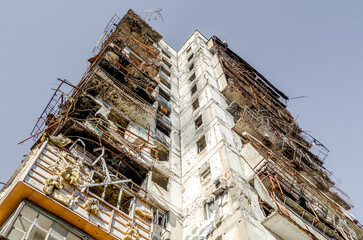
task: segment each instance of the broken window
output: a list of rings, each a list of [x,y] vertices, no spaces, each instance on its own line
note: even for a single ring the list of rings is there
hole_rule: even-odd
[[[153,170],[152,175],[152,181],[162,188],[167,191],[168,189],[169,178],[164,175],[158,171],[157,170]]]
[[[204,134],[197,142],[197,152],[199,153],[206,148],[206,144],[205,137]]]
[[[192,63],[189,67],[189,72],[191,72],[194,68],[194,63]]]
[[[201,115],[195,120],[195,125],[197,130],[203,123],[202,119],[202,115]]]
[[[195,73],[193,73],[189,79],[189,81],[191,81],[192,82],[196,77]]]
[[[169,213],[167,212],[161,211],[163,210],[156,209],[154,212],[153,220],[154,224],[156,224],[166,229],[167,229],[167,225],[169,221]]]
[[[157,129],[163,133],[167,136],[169,137],[170,135],[171,129],[165,125],[162,121],[158,120],[156,122],[156,129]]]
[[[166,93],[163,89],[159,88],[159,95],[162,96],[165,100],[170,101],[170,95]]]
[[[194,111],[195,110],[198,108],[199,108],[199,100],[197,99],[193,102],[192,106]]]
[[[22,207],[22,208],[19,214],[13,218],[13,225],[9,232],[5,233],[6,239],[39,239],[52,240],[59,239],[76,240],[85,239],[86,236],[80,233],[80,231],[59,220],[54,216],[50,216],[50,213],[45,214],[39,209],[27,203]]]
[[[171,87],[170,83],[161,75],[158,77],[160,78],[160,82],[166,86],[166,87],[170,89]]]
[[[188,62],[190,62],[194,56],[194,54],[191,54],[188,59]]]
[[[193,96],[197,91],[197,85],[195,84],[191,89],[191,95]]]

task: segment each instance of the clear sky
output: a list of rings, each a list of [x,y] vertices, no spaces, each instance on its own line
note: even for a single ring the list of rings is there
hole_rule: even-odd
[[[1,92],[0,96],[1,116],[0,120],[1,136],[0,181],[6,181],[17,167],[30,147],[31,141],[21,145],[16,144],[27,137],[52,94],[51,89],[56,87],[58,76],[77,84],[87,67],[86,60],[92,56],[92,50],[110,19],[116,13],[122,17],[130,8],[135,10],[162,8],[163,20],[148,22],[162,34],[167,42],[178,49],[196,29],[209,38],[215,35],[229,43],[230,48],[251,64],[277,87],[290,97],[307,96],[309,97],[288,101],[288,108],[298,120],[300,126],[322,142],[330,149],[330,155],[326,160],[325,166],[333,172],[340,187],[349,194],[356,206],[351,212],[363,222],[363,164],[362,157],[363,141],[362,82],[363,56],[363,1],[314,0],[296,1],[292,0],[196,1],[176,1],[170,0],[160,1],[70,0],[55,1],[25,0],[0,0],[0,64]]]

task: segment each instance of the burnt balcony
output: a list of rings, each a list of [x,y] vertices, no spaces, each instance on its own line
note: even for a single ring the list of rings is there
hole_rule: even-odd
[[[120,166],[120,162],[128,162],[133,164],[135,169],[138,169],[138,172],[147,172],[152,166],[158,155],[157,149],[156,151],[153,145],[149,141],[126,129],[121,129],[115,126],[114,126],[100,118],[77,119],[69,118],[68,119],[62,128],[58,132],[64,132],[64,135],[71,136],[81,136],[88,141],[88,151],[90,152],[99,147],[99,141],[106,149],[106,153],[109,165],[115,167],[116,169]],[[140,183],[142,182],[138,181],[136,182]]]
[[[94,72],[89,78],[89,79],[85,84],[83,88],[93,96],[98,96],[103,99],[107,102],[115,107],[125,115],[133,121],[139,124],[145,128],[147,128],[151,122],[155,119],[156,115],[156,109],[151,103],[141,96],[148,95],[146,94],[141,94],[141,92],[138,94],[131,90],[110,74],[100,67],[96,67]]]
[[[274,211],[264,211],[266,218],[261,222],[265,227],[282,239],[307,239],[315,238],[322,239],[331,239],[344,240],[348,233],[343,232],[340,225],[336,219],[345,215],[342,214],[337,216],[335,211],[332,211],[321,203],[306,196],[302,195],[301,191],[294,188],[287,180],[282,178],[275,173],[271,174],[268,171],[260,175],[261,180],[274,200],[275,206]],[[319,197],[317,199],[326,201],[328,199]],[[261,205],[262,210],[267,208],[263,205]],[[269,210],[273,209],[270,205]],[[348,232],[350,232],[348,227]]]
[[[13,183],[6,191],[4,197],[1,199],[0,220],[1,225],[21,202],[27,199],[37,203],[40,207],[66,221],[95,238],[108,239],[122,239],[126,237],[129,227],[128,222],[134,221],[136,230],[139,234],[139,239],[146,240],[151,238],[151,227],[152,221],[138,214],[137,209],[145,209],[149,214],[152,220],[152,212],[151,207],[138,199],[134,194],[137,188],[140,195],[141,188],[132,183],[132,186],[122,183],[109,184],[103,185],[104,193],[100,195],[96,190],[97,187],[82,187],[88,184],[97,183],[97,177],[102,176],[102,167],[98,164],[91,166],[95,159],[86,154],[82,147],[69,150],[52,144],[45,141],[33,154],[24,170],[18,174],[16,179]],[[79,171],[75,172],[75,178],[73,182],[63,176],[64,166],[68,166],[68,169],[75,169],[76,161],[80,162]],[[109,173],[112,174],[112,181],[125,179],[129,178],[109,169]],[[60,185],[52,185],[51,178]],[[127,204],[131,200],[134,204]],[[92,211],[89,207],[90,203],[92,207]],[[50,187],[50,191],[46,190]]]

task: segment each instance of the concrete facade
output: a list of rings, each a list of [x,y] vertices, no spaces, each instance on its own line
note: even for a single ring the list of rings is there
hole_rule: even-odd
[[[308,239],[363,239],[362,225],[347,211],[352,205],[334,190],[334,185],[322,165],[328,151],[319,141],[302,131],[282,102],[288,98],[252,67],[228,48],[228,44],[215,37],[208,39],[196,30],[177,52],[154,30],[130,10],[122,19],[113,18],[101,39],[98,53],[89,60],[90,66],[77,86],[60,79],[62,85],[72,86],[70,95],[57,90],[35,128],[33,148],[0,194],[0,239],[146,239],[159,240]]]

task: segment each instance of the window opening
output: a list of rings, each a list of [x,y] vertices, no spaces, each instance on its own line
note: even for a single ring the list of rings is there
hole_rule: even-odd
[[[161,161],[168,161],[169,155],[169,150],[162,145],[163,144],[158,143],[158,141],[156,141],[155,144],[158,151],[158,160]]]
[[[191,54],[188,58],[188,62],[190,62],[194,56],[194,54]]]
[[[170,111],[163,105],[159,103],[158,110],[160,114],[168,117],[170,116]]]
[[[154,219],[154,224],[156,224],[166,229],[169,221],[169,213],[163,211],[158,209],[157,208],[154,212],[154,216],[153,221]]]
[[[190,82],[192,82],[196,77],[195,73],[193,73],[189,79]]]
[[[187,55],[191,50],[191,47],[189,47],[186,51]]]
[[[189,67],[189,72],[191,72],[194,68],[194,63],[192,63]]]
[[[197,147],[198,153],[199,153],[206,148],[206,145],[205,136],[202,136],[197,142]]]
[[[162,49],[162,53],[168,58],[169,58],[170,60],[171,56],[166,50]]]
[[[195,109],[199,108],[199,100],[197,99],[193,102],[192,107],[193,105],[193,110],[197,110]]]
[[[165,100],[170,101],[170,95],[165,92],[162,88],[159,88],[159,95],[163,97]]]
[[[195,120],[195,125],[197,130],[203,123],[202,119],[202,115],[201,115]]]
[[[161,75],[158,77],[160,78],[160,82],[166,86],[166,87],[170,89],[171,87],[170,83]]]
[[[157,170],[153,170],[152,175],[152,181],[162,188],[167,191],[168,189],[169,178],[164,175],[158,171]]]
[[[204,207],[204,211],[205,215],[204,214],[204,219],[207,220],[213,216],[216,210],[215,202],[213,201],[206,203]]]
[[[162,65],[161,67],[161,71],[166,75],[169,77],[171,76],[171,72],[169,71]]]
[[[169,69],[172,65],[171,63],[164,58],[163,57],[162,61],[164,64],[168,66]]]
[[[211,171],[209,166],[200,174],[201,182],[202,182],[206,181],[210,176],[211,175]]]
[[[134,198],[133,196],[127,194],[123,191],[122,190],[121,197],[119,207],[120,210],[126,214],[129,215],[131,204]]]
[[[197,91],[197,85],[195,84],[191,89],[191,95],[193,96]]]
[[[156,128],[163,133],[169,137],[170,135],[171,129],[163,124],[161,121],[157,120],[156,123]]]

